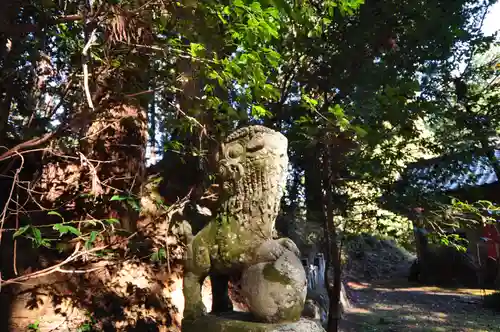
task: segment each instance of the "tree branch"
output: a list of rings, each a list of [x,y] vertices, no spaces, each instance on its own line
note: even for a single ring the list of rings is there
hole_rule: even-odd
[[[21,143],[12,148],[0,155],[0,162],[12,157],[14,155],[15,155],[21,151],[21,150],[34,147],[45,143],[57,136],[62,130],[59,129],[59,130],[49,133],[46,134],[41,137],[36,137],[30,140]]]
[[[9,36],[13,36],[14,35],[18,36],[23,34],[36,32],[45,27],[51,25],[62,23],[81,21],[83,19],[82,15],[74,14],[72,15],[58,16],[50,19],[44,24],[11,24],[7,23],[3,24],[0,24],[0,33],[4,33]]]

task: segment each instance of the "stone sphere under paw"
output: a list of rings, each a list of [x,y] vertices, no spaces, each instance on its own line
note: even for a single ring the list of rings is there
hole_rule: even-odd
[[[300,260],[293,252],[286,250],[276,261],[272,262],[255,264],[243,271],[241,282],[242,293],[245,298],[251,313],[260,321],[272,323],[291,322],[299,320],[303,309],[307,292],[307,283],[305,271]]]

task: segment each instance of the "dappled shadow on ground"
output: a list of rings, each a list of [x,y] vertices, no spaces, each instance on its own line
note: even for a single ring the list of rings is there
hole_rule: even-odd
[[[55,265],[67,257],[68,252],[53,254],[54,250],[41,248],[31,251],[18,247],[18,256],[17,265],[20,275],[28,275],[36,271],[50,270],[40,276],[7,285],[2,285],[0,295],[0,331],[27,331],[30,324],[39,327],[39,331],[144,331],[172,332],[179,331],[183,301],[182,294],[182,268],[177,249],[181,246],[170,245],[165,257],[152,260],[152,256],[161,246],[157,245],[148,237],[137,235],[133,240],[116,237],[109,240],[109,245],[94,243],[95,247],[104,249],[83,255],[83,261],[71,262],[61,266]],[[1,264],[3,280],[16,277],[12,270],[14,256],[12,252],[2,251]],[[160,237],[169,232],[165,226],[164,232],[155,229],[154,234]],[[160,227],[160,223],[154,223],[155,227]],[[165,246],[166,240],[161,245]]]
[[[170,285],[172,280],[165,277],[165,273],[140,262],[124,262],[117,266],[102,269],[101,273],[76,275],[56,273],[13,288],[12,296],[10,300],[12,305],[12,317],[10,326],[4,331],[26,331],[29,324],[40,322],[40,331],[77,331],[80,327],[84,330],[115,331],[174,331],[179,329],[179,322],[174,316],[178,311],[172,302]]]
[[[344,331],[403,331],[407,330],[416,331],[500,331],[500,317],[493,312],[483,308],[481,296],[468,294],[464,291],[459,293],[449,289],[442,289],[426,287],[415,287],[415,285],[408,285],[404,288],[388,288],[388,281],[383,284],[355,283],[351,282],[347,285],[350,291],[353,307],[346,312],[344,326]]]
[[[407,278],[398,278],[400,279],[379,280],[372,282],[349,282],[352,290],[363,289],[376,289],[382,291],[390,291],[394,290],[401,291],[416,292],[420,293],[424,292],[437,293],[455,294],[474,295],[481,296],[488,295],[497,291],[493,289],[486,289],[478,287],[470,288],[445,286],[447,287],[431,284],[424,284],[416,282],[409,282]]]

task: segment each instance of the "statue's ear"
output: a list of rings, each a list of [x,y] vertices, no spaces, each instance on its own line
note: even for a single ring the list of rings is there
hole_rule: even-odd
[[[217,162],[224,158],[224,156],[223,152],[225,148],[225,145],[222,141],[219,146],[217,159]]]
[[[230,166],[230,169],[233,175],[233,177],[236,181],[237,180],[241,179],[244,175],[245,171],[242,164],[238,162]]]

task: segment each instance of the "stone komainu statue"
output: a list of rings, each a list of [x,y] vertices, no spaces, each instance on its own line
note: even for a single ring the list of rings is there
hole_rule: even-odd
[[[219,185],[222,190],[220,207],[215,217],[208,222],[201,231],[189,239],[185,265],[183,290],[185,300],[184,321],[195,320],[206,313],[201,294],[201,285],[207,276],[211,277],[213,299],[212,310],[214,314],[232,311],[232,304],[228,294],[228,278],[233,275],[241,275],[242,292],[245,297],[251,313],[260,321],[273,323],[299,320],[304,304],[306,293],[306,276],[299,258],[300,253],[293,241],[287,238],[275,239],[275,221],[278,214],[286,180],[288,161],[287,151],[288,141],[282,134],[262,126],[250,126],[238,130],[228,136],[222,146],[222,157],[219,163]]]

